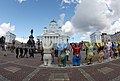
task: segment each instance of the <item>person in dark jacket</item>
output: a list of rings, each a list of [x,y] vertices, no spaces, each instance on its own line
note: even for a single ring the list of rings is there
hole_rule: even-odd
[[[20,48],[20,53],[19,57],[23,58],[23,47]]]
[[[34,57],[34,47],[30,47],[29,51],[30,57]]]
[[[18,58],[19,54],[19,47],[17,47],[16,50],[16,58]]]
[[[41,59],[42,62],[43,60],[44,52],[43,54],[44,50],[42,45],[41,43],[40,47]]]
[[[27,56],[25,57],[28,58],[27,52],[28,54],[28,49],[25,45],[24,52],[24,56],[23,57]]]

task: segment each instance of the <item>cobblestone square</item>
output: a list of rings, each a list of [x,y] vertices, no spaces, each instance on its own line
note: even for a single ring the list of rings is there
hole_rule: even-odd
[[[82,58],[82,62],[80,66],[72,66],[72,61],[67,62],[67,63],[66,67],[58,67],[57,62],[57,56],[55,59],[55,63],[54,63],[50,66],[44,66],[43,61],[40,61],[41,56],[39,55],[41,54],[35,54],[35,57],[33,58],[20,58],[16,59],[14,53],[10,54],[6,55],[8,56],[0,56],[0,81],[59,81],[57,80],[64,81],[119,81],[120,79],[120,71],[119,73],[120,64],[119,66],[120,59],[113,60],[109,62],[104,61],[104,63],[98,63],[97,59],[97,55],[94,62],[94,63],[90,65],[86,65],[85,61]],[[83,58],[86,56],[84,55],[82,55]]]

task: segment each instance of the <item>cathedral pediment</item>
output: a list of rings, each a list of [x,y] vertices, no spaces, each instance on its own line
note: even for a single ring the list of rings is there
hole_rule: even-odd
[[[58,23],[54,20],[53,19],[50,23],[50,29],[46,29],[48,28],[46,27],[45,26],[43,32],[39,38],[42,42],[46,43],[50,42],[51,39],[53,43],[67,42],[67,36],[63,35],[62,32],[62,28],[60,27],[56,28],[57,24]]]
[[[58,33],[48,32],[50,33],[45,33],[42,35],[61,35]]]

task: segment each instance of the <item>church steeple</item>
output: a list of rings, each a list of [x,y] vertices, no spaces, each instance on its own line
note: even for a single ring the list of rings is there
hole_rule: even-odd
[[[51,30],[55,30],[57,25],[57,23],[54,19],[50,22],[50,26]]]

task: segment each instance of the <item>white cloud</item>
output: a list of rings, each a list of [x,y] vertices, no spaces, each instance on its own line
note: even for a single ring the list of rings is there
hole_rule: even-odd
[[[120,3],[119,5],[120,1],[120,0],[111,0],[111,2],[110,6],[114,13],[112,17],[113,18],[116,20],[120,17]]]
[[[67,4],[74,3],[81,3],[81,0],[62,0],[62,4],[67,3]]]
[[[84,40],[84,39],[88,38],[88,37],[91,33],[89,32],[93,32],[97,30],[101,31],[105,29],[106,28],[112,27],[111,26],[111,22],[109,18],[108,17],[108,7],[105,5],[108,4],[106,0],[106,2],[99,0],[82,0],[82,3],[81,0],[80,1],[80,4],[77,4],[75,8],[75,13],[72,18],[70,22],[68,23],[72,25],[70,27],[69,25],[65,23],[65,25],[63,27],[64,31],[67,32],[69,31],[70,34],[70,32],[73,33],[77,33],[79,32],[83,34],[83,35],[80,39],[80,40]],[[72,3],[76,1],[77,0],[69,0],[71,4]],[[64,3],[69,3],[65,1],[64,1]],[[106,14],[107,12],[107,16]]]
[[[111,26],[111,27],[105,29],[101,32],[106,32],[110,34],[114,34],[115,32],[119,32],[120,30],[120,18],[112,25]]]
[[[73,32],[73,26],[71,22],[69,21],[68,20],[65,24],[65,25],[62,26],[62,31],[66,34],[72,34]]]
[[[29,37],[16,37],[16,39],[14,39],[20,42],[27,43],[27,42],[29,39]],[[34,38],[35,43],[37,40],[37,38]]]
[[[60,14],[60,18],[57,22],[58,26],[61,27],[63,25],[65,16],[65,13],[61,13],[63,14]]]
[[[83,0],[82,3],[77,5],[75,9],[75,15],[72,17],[71,22],[76,30],[76,31],[80,32],[84,32],[82,33],[92,31],[99,30],[101,31],[102,30],[106,27],[110,27],[111,25],[111,23],[105,14],[105,11],[107,8],[105,4],[100,4],[100,2],[96,0]]]
[[[71,5],[67,6],[65,5],[68,4],[77,4],[81,3],[82,0],[62,0],[61,4],[62,8],[62,9],[67,8]]]
[[[120,4],[119,6],[120,0],[108,0],[109,4],[109,8],[112,10],[111,14],[110,14],[106,16],[110,19],[111,22],[115,22],[114,24],[110,24],[112,25],[108,28],[104,29],[103,33],[104,32],[106,32],[112,34],[116,32],[120,31]]]
[[[120,4],[119,6],[120,0],[80,0],[80,4],[76,4],[76,6],[74,11],[75,13],[69,22],[72,26],[67,26],[69,25],[65,23],[65,26],[64,24],[63,28],[65,32],[77,33],[79,32],[83,34],[83,36],[79,39],[81,40],[86,39],[87,35],[88,37],[90,33],[87,32],[95,32],[97,30],[111,34],[116,33],[114,32],[120,31]],[[64,3],[69,4],[74,3],[77,1],[75,0],[63,0],[62,2],[62,6]],[[113,24],[112,24],[115,20],[116,22]],[[75,31],[70,31],[73,30]]]
[[[84,33],[85,32],[89,32],[98,30],[101,31],[106,28],[111,27],[111,22],[112,22],[106,13],[108,11],[108,7],[105,5],[109,3],[106,1],[105,3],[104,0],[100,1],[102,0],[84,0],[80,3],[82,4],[77,4],[75,8],[75,13],[71,20],[71,22],[75,30],[75,32],[80,32]]]
[[[27,43],[28,39],[29,38],[21,38],[23,37],[19,38],[18,37],[14,40],[16,40],[20,42]]]
[[[2,23],[0,26],[0,36],[5,36],[5,34],[9,31],[14,31],[15,30],[15,26],[10,24],[11,23]]]
[[[81,41],[88,39],[91,33],[92,32],[88,32],[84,33],[80,39],[80,41]],[[87,41],[88,41],[89,40],[87,40]]]
[[[20,3],[27,1],[28,0],[16,0]]]
[[[71,0],[63,0],[64,3],[71,3]]]
[[[24,2],[29,1],[27,0],[17,0],[20,4]],[[38,2],[40,0],[34,0],[34,1]]]

